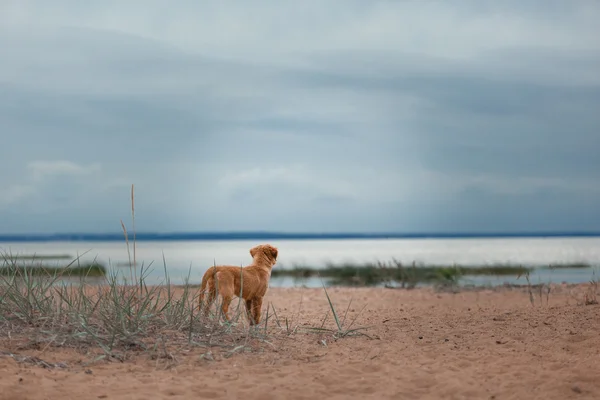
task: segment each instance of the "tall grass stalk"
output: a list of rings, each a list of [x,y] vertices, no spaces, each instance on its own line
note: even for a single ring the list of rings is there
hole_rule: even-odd
[[[131,213],[132,219],[133,241],[133,263],[135,278],[137,282],[137,269],[136,246],[136,239],[135,216],[135,203],[134,188],[134,184],[132,184],[131,187]]]
[[[128,262],[130,269],[130,285],[135,285],[139,284],[137,271],[136,242],[135,215],[135,199],[134,184],[132,184],[131,187],[130,197],[131,207],[132,232],[133,238],[132,246],[133,252],[133,260],[130,247],[129,234],[127,229],[122,219],[120,221],[122,230],[124,234],[128,257]],[[142,289],[141,286],[139,289],[141,294]]]
[[[125,239],[127,251],[130,270],[130,280],[131,284],[136,281],[133,277],[133,273],[132,268],[133,268],[132,263],[130,251],[128,233],[125,225],[123,221],[124,220],[120,220]]]

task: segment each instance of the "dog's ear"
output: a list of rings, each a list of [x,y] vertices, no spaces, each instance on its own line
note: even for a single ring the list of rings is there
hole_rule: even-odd
[[[276,247],[270,246],[268,250],[269,250],[270,254],[274,260],[276,260],[278,255],[278,249]]]
[[[250,249],[250,254],[253,259],[254,259],[257,251],[257,247],[256,246]]]

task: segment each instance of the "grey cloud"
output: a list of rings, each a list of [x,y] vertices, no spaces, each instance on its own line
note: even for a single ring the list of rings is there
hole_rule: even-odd
[[[397,230],[592,229],[599,194],[594,185],[600,178],[600,160],[597,156],[600,98],[598,31],[591,16],[600,16],[600,8],[589,2],[539,9],[511,1],[490,8],[480,2],[459,2],[455,7],[434,3],[425,6],[410,2],[341,2],[312,23],[309,2],[277,9],[260,2],[237,7],[222,5],[209,9],[183,2],[176,10],[158,1],[120,4],[118,16],[106,3],[54,2],[52,8],[31,2],[4,2],[0,9],[0,46],[7,51],[0,66],[0,122],[11,150],[0,159],[0,176],[9,188],[0,198],[1,231],[116,230],[119,218],[127,218],[129,183],[137,184],[140,230],[263,229],[284,230]],[[67,171],[86,171],[95,164],[99,167],[86,175]]]

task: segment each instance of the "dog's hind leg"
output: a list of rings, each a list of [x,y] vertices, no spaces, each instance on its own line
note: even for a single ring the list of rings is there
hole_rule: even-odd
[[[228,314],[229,306],[235,294],[234,283],[233,278],[228,275],[221,272],[217,272],[215,276],[215,286],[217,287],[218,293],[221,296],[222,300],[221,310],[226,321],[230,321]]]
[[[222,298],[222,309],[223,315],[225,320],[229,322],[230,320],[228,316],[228,314],[229,306],[232,300],[232,296],[227,295],[223,295]]]
[[[201,290],[199,298],[199,312],[201,313],[203,312],[204,317],[208,317],[209,312],[210,308],[214,301],[217,294],[213,279],[207,283],[204,290]]]

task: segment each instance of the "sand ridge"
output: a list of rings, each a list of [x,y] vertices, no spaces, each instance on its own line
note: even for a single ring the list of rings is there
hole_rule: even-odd
[[[323,289],[269,289],[264,304],[274,304],[280,321],[287,317],[294,334],[271,324],[269,341],[253,351],[229,355],[218,348],[210,349],[200,348],[174,353],[175,360],[154,359],[143,353],[126,361],[98,362],[86,366],[87,358],[74,350],[53,347],[23,350],[19,353],[37,357],[51,363],[64,363],[68,368],[47,368],[16,361],[10,356],[0,356],[0,399],[135,399],[180,398],[310,399],[318,397],[337,399],[357,398],[398,399],[585,399],[600,398],[600,305],[582,305],[584,286],[570,287],[557,285],[547,299],[534,296],[534,306],[526,289],[508,289],[468,291],[456,293],[437,293],[431,289],[397,290],[377,288],[330,288],[329,293],[339,313],[344,313],[351,299],[347,322],[356,317],[355,327],[370,327],[365,331],[369,336],[347,337],[335,340],[330,333],[302,333],[301,328],[320,326],[329,308]],[[3,337],[0,349],[9,350],[15,343]],[[335,326],[330,315],[324,326],[331,328]]]

